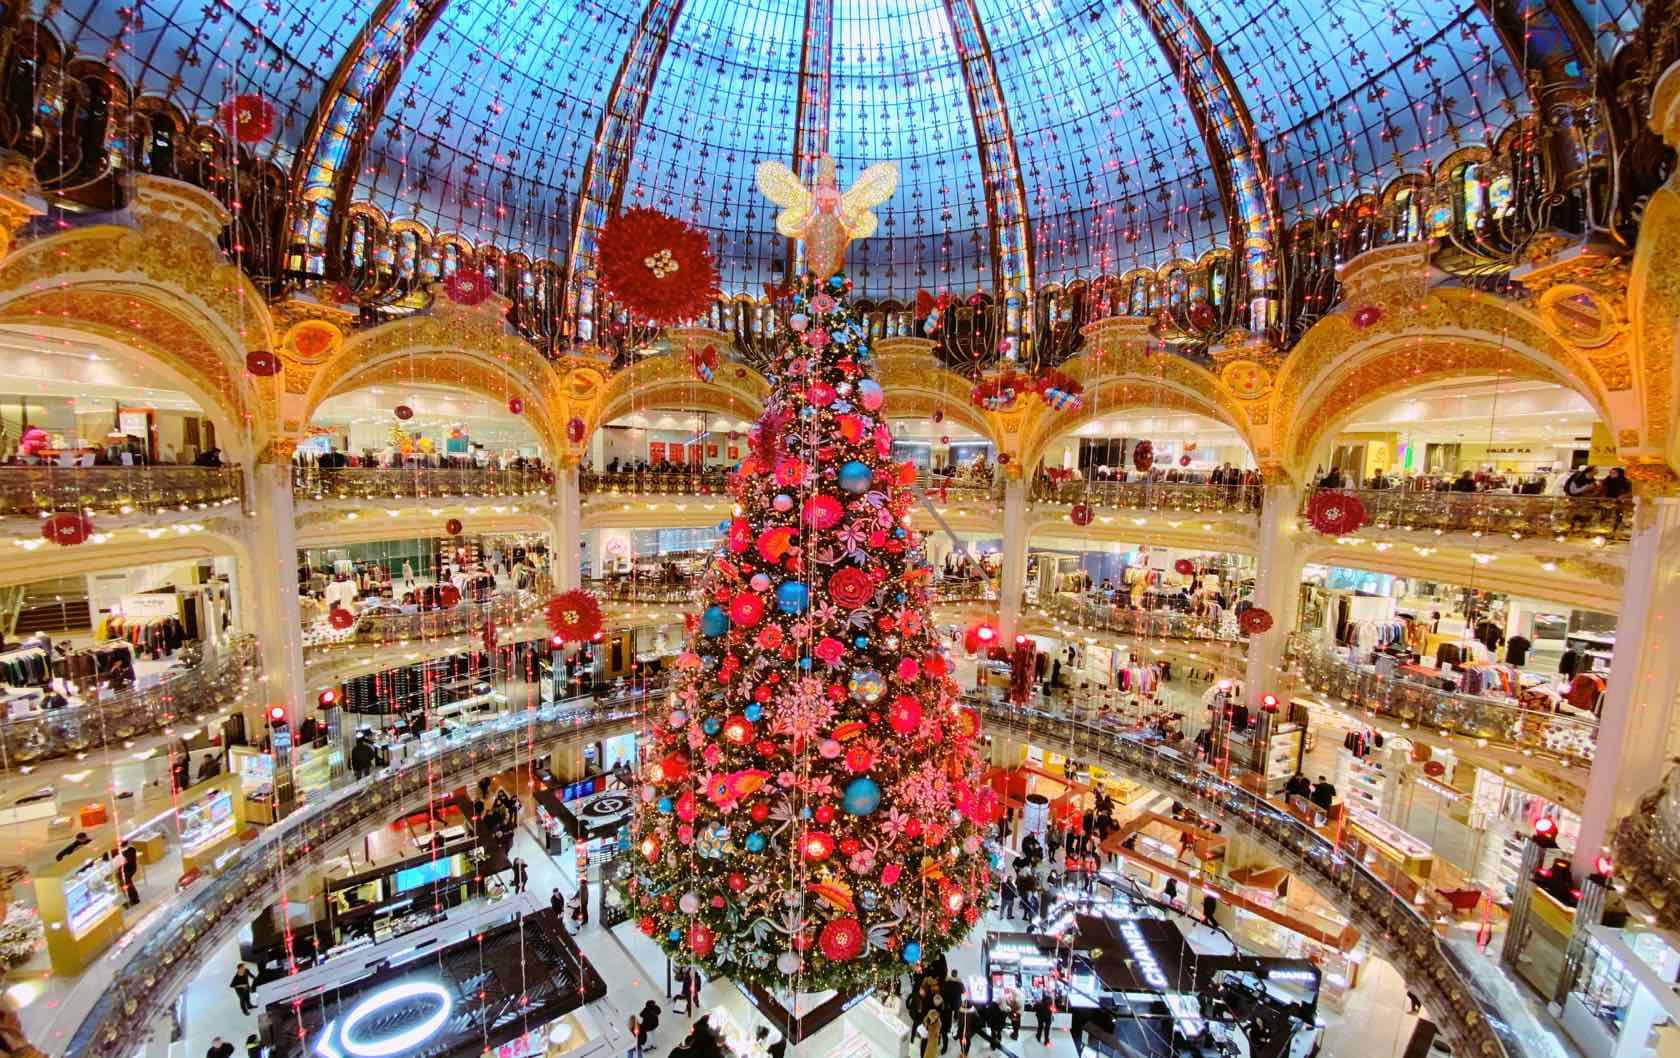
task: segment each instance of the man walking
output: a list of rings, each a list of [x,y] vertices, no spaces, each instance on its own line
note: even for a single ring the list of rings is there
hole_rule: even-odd
[[[240,964],[230,983],[230,987],[235,991],[239,999],[242,1015],[250,1015],[255,1009],[251,1001],[251,993],[255,986],[255,982],[247,966]]]

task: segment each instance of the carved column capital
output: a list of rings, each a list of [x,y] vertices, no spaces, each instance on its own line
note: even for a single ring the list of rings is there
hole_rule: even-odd
[[[10,150],[0,150],[0,258],[11,250],[16,233],[32,218],[44,214],[46,207],[32,164],[26,156]]]

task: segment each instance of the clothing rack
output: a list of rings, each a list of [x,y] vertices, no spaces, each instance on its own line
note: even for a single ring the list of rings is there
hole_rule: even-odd
[[[0,653],[0,683],[16,687],[36,687],[49,685],[52,678],[52,668],[49,648],[42,645],[29,645]]]

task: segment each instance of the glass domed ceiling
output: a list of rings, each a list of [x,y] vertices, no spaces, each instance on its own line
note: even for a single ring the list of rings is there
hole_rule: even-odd
[[[710,230],[726,290],[749,290],[778,277],[787,250],[751,180],[757,161],[793,159],[800,121],[818,121],[821,75],[827,70],[827,145],[846,179],[883,158],[901,162],[900,190],[880,211],[878,233],[852,251],[849,269],[864,291],[878,297],[995,287],[998,260],[988,199],[1019,193],[1028,215],[1039,285],[1196,256],[1231,239],[1221,180],[1235,155],[1274,192],[1278,220],[1292,224],[1468,144],[1483,142],[1529,110],[1519,60],[1484,12],[1498,0],[1272,2],[1268,0],[1027,0],[212,0],[157,0],[129,8],[99,0],[70,0],[44,20],[75,53],[106,55],[140,93],[165,96],[202,121],[233,95],[256,91],[276,103],[282,126],[266,146],[308,186],[330,186],[368,129],[350,199],[476,241],[564,263],[572,249],[574,216],[606,112],[632,117],[630,149],[596,159],[618,175],[622,202],[656,206]],[[1637,21],[1638,6],[1625,0],[1516,0],[1519,8],[1574,4],[1605,55]],[[1013,150],[989,148],[975,113],[997,99]],[[827,60],[806,45],[806,21],[828,14]],[[1263,185],[1251,189],[1261,211],[1271,210]]]

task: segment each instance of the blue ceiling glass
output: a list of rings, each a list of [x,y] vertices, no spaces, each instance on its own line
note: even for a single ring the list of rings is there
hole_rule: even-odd
[[[753,184],[752,167],[762,159],[793,160],[802,72],[829,75],[829,140],[844,182],[872,161],[898,159],[902,181],[873,238],[854,250],[849,269],[867,294],[906,297],[919,289],[966,291],[995,284],[983,165],[966,77],[985,76],[985,64],[961,62],[950,5],[974,3],[1013,136],[1040,285],[1197,256],[1230,240],[1219,172],[1177,68],[1206,68],[1203,34],[1247,111],[1285,223],[1314,214],[1466,145],[1483,142],[1529,111],[1518,59],[1509,54],[1475,0],[682,0],[658,65],[620,185],[623,202],[655,205],[708,229],[727,290],[751,290],[779,275],[787,250]],[[287,170],[340,62],[371,18],[406,12],[427,29],[411,53],[388,48],[390,94],[354,178],[353,198],[434,229],[564,262],[584,170],[626,48],[644,17],[643,0],[146,0],[128,8],[102,0],[68,0],[46,19],[74,55],[106,56],[141,93],[163,95],[200,120],[238,92],[259,92],[277,105],[282,127],[265,148]],[[1638,22],[1639,6],[1628,0],[1572,0],[1604,58]],[[827,66],[803,48],[808,3],[833,11]],[[1147,18],[1161,9],[1183,13],[1191,23]]]

